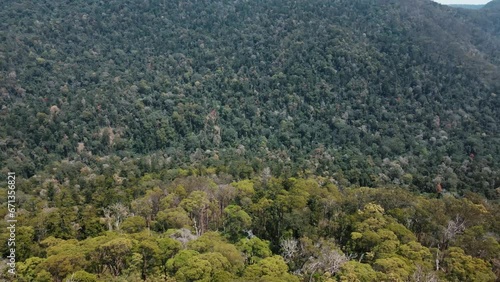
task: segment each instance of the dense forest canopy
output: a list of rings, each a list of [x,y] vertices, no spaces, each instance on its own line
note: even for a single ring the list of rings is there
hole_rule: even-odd
[[[494,0],[478,10],[446,6],[427,0],[193,0],[188,1],[80,0],[5,0],[0,3],[0,165],[3,175],[16,172],[17,244],[17,278],[0,268],[0,280],[15,281],[330,281],[498,281],[500,267],[500,0]],[[8,217],[6,182],[1,182],[0,215]],[[2,243],[0,250],[5,258],[11,251]],[[0,241],[5,242],[10,234],[2,232]],[[5,232],[8,223],[1,221],[0,226]]]
[[[161,166],[168,168],[195,163],[207,166],[233,166],[237,159],[257,172],[269,163],[276,175],[292,175],[307,172],[333,177],[343,185],[379,186],[390,184],[405,185],[417,190],[431,192],[440,180],[445,190],[460,193],[466,190],[480,192],[491,198],[498,197],[500,142],[498,133],[499,115],[500,18],[494,1],[477,11],[456,9],[429,1],[324,1],[255,1],[3,1],[0,57],[2,118],[2,164],[28,178],[54,160],[80,161],[89,164],[93,158],[111,155],[126,157],[154,155]]]

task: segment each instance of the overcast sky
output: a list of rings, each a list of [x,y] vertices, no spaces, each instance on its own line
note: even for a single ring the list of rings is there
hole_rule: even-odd
[[[433,0],[436,2],[443,4],[485,4],[491,1],[489,0]]]

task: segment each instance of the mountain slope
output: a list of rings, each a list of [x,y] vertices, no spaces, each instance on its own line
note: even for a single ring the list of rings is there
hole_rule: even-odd
[[[480,9],[484,7],[484,5],[465,4],[450,4],[449,6],[457,8],[470,9],[477,10],[475,9]]]
[[[270,165],[275,174],[312,170],[332,177],[343,184],[378,186],[393,183],[410,186],[425,191],[433,191],[437,181],[451,191],[476,190],[493,197],[499,182],[500,139],[499,134],[499,53],[498,21],[493,20],[490,5],[478,11],[462,11],[427,1],[328,1],[324,0],[300,1],[111,1],[4,1],[0,14],[2,18],[0,60],[1,120],[2,164],[29,177],[51,161],[63,159],[91,163],[96,156],[116,155],[126,157],[153,154],[162,160],[160,166],[167,167],[190,163],[231,167],[238,158],[258,170]]]
[[[480,25],[487,30],[490,30],[496,36],[500,35],[500,0],[494,0],[485,5],[481,12],[477,15],[477,19]]]

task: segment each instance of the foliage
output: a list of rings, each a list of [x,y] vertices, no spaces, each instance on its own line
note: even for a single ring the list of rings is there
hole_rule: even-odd
[[[159,175],[146,177],[153,184],[135,199],[154,199],[158,204],[157,215],[149,211],[152,228],[148,229],[145,216],[125,215],[119,229],[113,227],[111,231],[101,232],[99,236],[79,237],[78,232],[72,233],[75,238],[69,238],[58,229],[42,230],[28,226],[19,227],[26,232],[19,237],[19,246],[30,245],[30,248],[21,247],[26,258],[18,263],[19,281],[85,279],[92,281],[155,281],[173,279],[177,281],[414,281],[441,279],[447,281],[494,281],[500,271],[498,260],[499,249],[498,202],[484,200],[479,194],[469,194],[465,197],[454,197],[447,195],[441,198],[409,192],[401,188],[347,188],[340,190],[331,182],[321,177],[293,178],[258,177],[237,182],[221,173],[207,177],[193,176],[178,177],[169,181],[160,181]],[[25,211],[20,224],[35,222],[46,214],[44,205],[35,206],[29,211],[29,202],[20,205]],[[101,213],[87,218],[71,217],[66,221],[67,227],[81,225],[80,221],[97,221],[106,215],[106,209],[101,209]],[[118,204],[110,204],[116,212],[129,210],[135,201],[132,197]],[[168,216],[163,222],[163,214],[179,213],[188,219],[179,225]],[[243,186],[252,188],[244,201],[237,195]],[[235,196],[223,197],[219,194],[233,190],[227,185],[235,185]],[[145,180],[143,176],[128,185],[135,186]],[[54,209],[58,208],[64,203],[56,203]],[[78,211],[81,207],[76,205],[72,208]]]
[[[74,1],[70,5],[63,1],[14,1],[8,0],[0,13],[7,28],[1,34],[0,63],[1,145],[0,164],[24,177],[32,177],[48,165],[55,169],[42,194],[49,199],[66,202],[92,199],[106,207],[111,206],[112,182],[121,185],[143,173],[163,173],[165,178],[225,172],[239,180],[251,177],[267,169],[266,175],[290,177],[312,174],[335,178],[341,186],[372,186],[400,185],[424,192],[434,192],[438,184],[447,192],[477,191],[491,198],[498,197],[499,169],[498,108],[500,104],[498,71],[500,67],[498,9],[492,3],[479,10],[456,9],[426,1],[326,1],[187,1],[183,2],[149,1],[144,5],[135,1]],[[148,228],[158,212],[154,200],[156,191],[136,201],[130,206],[136,215],[145,217]],[[86,185],[76,182],[53,198],[61,183],[79,174],[102,175]],[[127,174],[116,167],[119,163],[136,167]],[[242,200],[252,192],[241,185],[239,195]],[[109,189],[105,195],[92,195],[97,187]],[[54,217],[50,228],[58,228],[58,219]],[[69,239],[73,230],[60,229]]]
[[[500,143],[499,132],[500,84],[500,1],[495,0],[477,10],[456,9],[429,1],[391,0],[358,1],[340,0],[164,1],[98,0],[53,1],[4,0],[0,14],[0,132],[0,172],[16,172],[16,261],[19,281],[355,281],[494,281],[500,278]],[[0,217],[8,217],[6,181],[0,183]],[[4,258],[12,251],[3,243],[0,250]],[[4,270],[0,275],[1,280],[13,281]],[[6,242],[10,235],[2,231],[0,241]],[[0,226],[5,232],[8,223],[2,220]]]

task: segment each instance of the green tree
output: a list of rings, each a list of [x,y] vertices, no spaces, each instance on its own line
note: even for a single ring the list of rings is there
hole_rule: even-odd
[[[233,241],[235,241],[243,235],[243,231],[247,230],[251,226],[252,222],[251,223],[251,218],[240,206],[234,205],[228,205],[224,210],[224,214],[225,218],[224,223],[224,232],[228,234],[230,239]]]
[[[43,263],[46,260],[43,258],[35,257],[31,257],[23,261],[18,263],[16,267],[17,267],[17,269],[18,277],[19,281],[32,281],[36,278],[39,273],[37,270],[38,265]]]
[[[16,231],[16,260],[19,261],[23,261],[28,258],[32,256],[37,255],[39,251],[37,250],[39,249],[38,245],[34,244],[35,236],[35,232],[33,226],[20,226]]]
[[[48,256],[47,259],[38,265],[38,271],[47,270],[52,276],[56,281],[60,281],[64,278],[70,274],[75,272],[79,270],[83,270],[87,264],[84,254],[77,250],[71,250]]]
[[[490,234],[486,231],[484,226],[480,225],[478,226],[474,226],[467,229],[458,237],[455,244],[464,250],[466,254],[470,255],[474,257],[478,257],[487,261],[490,261],[496,258],[500,258],[500,243]]]
[[[497,276],[493,273],[489,264],[483,260],[466,255],[464,251],[457,247],[451,247],[446,252],[443,261],[443,268],[446,272],[446,278],[450,281],[495,281]]]
[[[356,261],[349,261],[341,267],[341,270],[339,274],[340,281],[345,282],[356,282],[383,281],[382,278],[384,277],[383,274],[376,271],[368,264],[361,263]]]
[[[155,267],[160,265],[161,261],[161,250],[159,245],[157,241],[152,238],[147,238],[142,240],[139,244],[138,248],[139,252],[142,256],[141,278],[144,280],[146,280],[148,276],[155,272]]]
[[[381,272],[385,273],[388,280],[391,281],[404,281],[408,279],[413,271],[414,270],[411,264],[406,260],[402,258],[395,256],[390,256],[392,257],[377,259],[373,264],[373,269]]]
[[[298,278],[288,273],[288,267],[285,262],[281,256],[272,256],[263,259],[254,264],[249,266],[245,269],[243,277],[251,281],[288,281],[292,282],[296,281],[300,281]]]
[[[261,239],[255,236],[249,238],[243,238],[235,245],[244,255],[246,259],[246,263],[251,265],[255,263],[264,258],[272,256],[272,252],[270,249],[269,242]]]
[[[44,282],[52,282],[53,280],[53,278],[51,274],[47,271],[43,269],[39,271],[36,277],[35,281]]]
[[[219,253],[210,252],[208,253],[200,254],[195,256],[188,260],[184,266],[180,267],[175,276],[178,281],[211,281],[221,279],[230,279],[234,277],[229,271],[232,267],[230,262],[223,255]]]
[[[143,217],[139,216],[132,216],[125,219],[121,226],[121,229],[126,232],[131,233],[136,233],[141,231],[145,229],[147,226],[146,220]]]
[[[192,218],[196,231],[197,235],[203,234],[208,228],[206,220],[207,216],[207,213],[209,213],[209,201],[206,192],[202,191],[194,191],[189,194],[187,198],[186,198],[181,201],[180,206],[186,210],[190,214],[191,220]]]
[[[191,259],[199,254],[200,253],[194,250],[182,250],[176,254],[173,258],[167,260],[166,267],[170,274],[175,275],[176,272],[182,267],[183,267],[188,264],[188,263]]]
[[[222,254],[231,263],[232,267],[231,272],[235,273],[241,270],[244,266],[244,258],[241,253],[236,247],[235,245],[229,243],[217,232],[207,232],[198,238],[188,243],[188,247],[201,253],[212,252],[216,252]]]
[[[126,261],[127,257],[131,254],[132,248],[132,242],[130,239],[122,238],[117,238],[109,241],[101,245],[97,249],[97,255],[101,264],[106,266],[110,270],[111,274],[115,276],[119,276],[126,267]]]
[[[74,273],[71,274],[66,277],[65,281],[78,282],[97,282],[97,276],[94,274],[89,273],[83,270],[79,270]]]
[[[160,267],[163,271],[163,273],[166,277],[167,273],[167,269],[166,265],[168,260],[170,259],[177,253],[178,253],[180,249],[181,251],[182,245],[179,241],[166,237],[168,238],[156,238],[158,246],[160,252],[159,253]]]
[[[159,212],[156,219],[156,230],[164,232],[168,229],[172,229],[187,228],[193,226],[193,222],[186,211],[180,207],[168,209]]]

